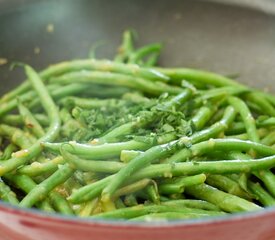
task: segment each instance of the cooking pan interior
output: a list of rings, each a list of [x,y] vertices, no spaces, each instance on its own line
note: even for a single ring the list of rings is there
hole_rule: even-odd
[[[120,41],[123,30],[130,28],[136,30],[139,36],[138,42],[140,45],[151,42],[163,42],[165,46],[160,63],[165,66],[181,66],[205,69],[225,74],[240,74],[239,80],[255,87],[274,89],[271,84],[275,82],[275,16],[271,13],[266,13],[259,10],[214,2],[187,0],[154,0],[150,1],[142,0],[119,0],[115,1],[99,0],[46,0],[42,1],[24,0],[19,1],[11,0],[0,0],[0,58],[8,59],[8,63],[0,67],[0,94],[6,91],[25,79],[21,70],[17,69],[9,72],[9,63],[16,61],[26,62],[38,69],[44,68],[50,64],[64,60],[87,57],[90,47],[99,42],[103,43],[98,51],[98,57],[104,58],[113,56]]]

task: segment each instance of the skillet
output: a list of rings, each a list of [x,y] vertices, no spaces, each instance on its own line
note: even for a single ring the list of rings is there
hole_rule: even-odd
[[[119,0],[113,1],[101,0],[0,0],[0,58],[6,58],[8,62],[21,61],[30,64],[39,70],[53,63],[64,60],[87,57],[89,49],[93,44],[101,41],[105,44],[99,50],[99,57],[103,58],[112,57],[120,41],[122,31],[128,28],[134,28],[139,33],[139,44],[143,45],[150,42],[162,42],[166,45],[160,60],[160,65],[178,67],[182,66],[209,70],[224,74],[236,74],[241,75],[238,80],[251,86],[275,92],[275,28],[274,3],[270,1],[227,1],[157,0],[148,1],[144,0]],[[2,203],[0,203],[0,230],[2,239],[113,239],[151,239],[155,238],[164,239],[215,239],[275,239],[275,230],[273,223],[275,216],[275,209],[271,208],[257,213],[238,214],[232,217],[190,221],[175,221],[167,223],[153,224],[130,224],[123,222],[97,222],[57,216],[51,216],[40,213],[34,210],[20,210]],[[9,64],[0,67],[0,93],[6,92],[24,79],[22,71],[18,70],[9,71]]]

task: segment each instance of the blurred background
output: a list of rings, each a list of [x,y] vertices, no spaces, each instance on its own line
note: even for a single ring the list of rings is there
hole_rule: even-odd
[[[0,92],[6,91],[24,79],[20,70],[8,71],[11,62],[18,61],[29,63],[39,70],[53,63],[60,61],[79,58],[88,58],[89,49],[100,42],[102,46],[98,48],[98,58],[113,58],[121,39],[122,32],[129,28],[136,30],[138,34],[138,44],[142,45],[152,42],[162,42],[165,46],[161,57],[160,64],[166,66],[199,68],[217,72],[227,75],[238,75],[240,80],[252,86],[269,89],[275,84],[275,70],[274,66],[275,58],[275,0],[214,0],[210,1],[202,0],[119,0],[113,1],[101,0],[0,0]]]

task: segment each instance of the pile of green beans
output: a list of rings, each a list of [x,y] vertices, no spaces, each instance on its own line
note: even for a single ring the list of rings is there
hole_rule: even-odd
[[[23,65],[27,77],[26,81],[0,98],[0,200],[24,208],[36,208],[49,213],[58,213],[94,219],[121,219],[133,221],[161,221],[219,216],[237,212],[260,210],[275,204],[275,96],[249,87],[221,75],[194,69],[156,67],[162,44],[152,44],[139,48],[135,47],[133,31],[125,31],[122,43],[114,60],[97,60],[94,51],[89,55],[93,58],[59,63],[53,65],[38,73],[30,66]]]

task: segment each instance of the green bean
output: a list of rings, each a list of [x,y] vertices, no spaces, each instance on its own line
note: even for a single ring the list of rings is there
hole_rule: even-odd
[[[210,127],[197,132],[190,137],[186,138],[186,142],[190,144],[194,144],[203,141],[212,137],[225,130],[230,124],[233,120],[235,116],[235,112],[233,108],[229,107],[227,107],[223,117],[221,120]],[[191,156],[191,152],[189,150],[183,149],[172,156],[165,161],[169,163],[181,161],[182,159],[184,160],[190,157]]]
[[[112,195],[121,184],[136,171],[149,164],[156,159],[162,158],[174,152],[180,148],[185,144],[180,141],[175,141],[170,143],[153,147],[142,154],[131,161],[117,173],[116,174],[111,183],[103,190],[102,195],[102,201],[109,201]]]
[[[87,84],[72,84],[65,86],[56,88],[49,92],[52,98],[53,99],[57,101],[57,100],[62,99],[62,98],[72,94],[77,94],[82,93],[88,89],[89,89],[90,86]],[[34,100],[30,102],[28,106],[32,109],[38,107],[40,107],[40,100],[38,99],[34,99]]]
[[[36,140],[33,136],[25,132],[18,128],[17,128],[2,124],[0,124],[0,135],[8,137],[11,139],[12,143],[20,147],[21,148],[27,148],[34,144]]]
[[[28,165],[26,165],[18,169],[17,172],[21,174],[27,175],[31,177],[33,177],[45,174],[51,174],[57,170],[58,169],[58,165],[63,164],[66,162],[62,157],[58,156],[57,157],[47,161],[43,163],[37,162],[33,162],[32,164]]]
[[[87,69],[88,70],[102,71],[106,71],[128,75],[132,75],[132,76],[144,78],[152,80],[162,81],[166,81],[170,79],[165,75],[156,70],[149,68],[142,68],[135,64],[130,64],[116,63],[111,61],[105,60],[97,60],[93,59],[93,60],[86,61],[88,60],[80,60],[73,62],[70,63],[76,67],[78,64],[79,70]],[[87,68],[83,67],[83,66],[86,62]]]
[[[126,64],[116,63],[106,60],[100,60],[91,59],[87,60],[76,60],[69,62],[62,62],[51,66],[40,73],[39,76],[43,79],[47,79],[53,76],[57,76],[69,72],[76,71],[80,71],[84,69],[88,70],[107,71],[122,73],[135,76],[147,78],[147,79],[164,81],[169,79],[168,77],[158,71],[154,69],[147,69],[141,68],[137,65],[130,65]],[[25,92],[30,88],[30,84],[28,82],[24,82],[15,89],[6,94],[2,97],[0,102],[1,104],[7,102],[17,96]]]
[[[83,138],[87,138],[86,135],[90,136],[87,133],[87,126],[84,125],[83,122],[77,121],[70,113],[66,108],[64,108],[60,110],[60,118],[63,124],[61,128],[60,134],[62,137],[69,138],[69,140],[72,136],[72,133],[74,133],[73,138],[81,139]]]
[[[108,164],[106,161],[92,160],[88,160],[82,159],[68,152],[63,150],[62,153],[63,159],[69,163],[69,164],[72,168],[84,171],[90,171],[106,173],[115,173],[119,171],[121,169],[127,165],[125,164],[120,162],[108,161]]]
[[[9,180],[14,182],[16,186],[20,188],[27,193],[29,193],[34,188],[37,186],[35,182],[30,178],[26,176],[22,175],[18,175],[14,176],[9,175],[8,178]],[[49,198],[54,207],[60,212],[64,214],[71,214],[73,213],[65,199],[60,195],[56,192],[52,192],[50,193],[49,194]],[[37,206],[45,211],[50,212],[54,212],[54,210],[47,199],[45,199],[45,200],[36,204]],[[6,174],[5,177],[7,177]]]
[[[251,197],[248,193],[244,191],[238,183],[225,176],[221,175],[209,175],[206,180],[206,183],[212,186],[224,191],[242,198],[250,200],[251,198]]]
[[[261,210],[261,207],[253,203],[241,198],[236,196],[219,190],[206,184],[202,184],[200,185],[196,185],[191,187],[187,187],[186,190],[187,193],[199,199],[205,200],[216,205],[221,209],[227,212],[234,212]]]
[[[30,129],[30,130],[36,137],[40,138],[45,135],[44,129],[41,126],[38,122],[34,117],[30,111],[20,102],[19,101],[18,106],[19,112],[22,117],[26,127]]]
[[[247,186],[249,176],[250,178],[250,173],[243,173],[239,174],[240,178],[239,176],[238,182],[241,188],[247,192],[249,192]]]
[[[123,100],[119,99],[102,99],[92,98],[86,99],[88,98],[71,97],[67,97],[63,99],[62,98],[61,103],[65,105],[65,106],[76,107],[76,106],[81,108],[88,109],[98,108],[105,107],[115,107],[124,106],[127,102]]]
[[[202,83],[205,85],[212,85],[218,87],[230,86],[249,89],[240,83],[237,82],[227,77],[214,73],[195,69],[185,68],[161,68],[157,67],[153,69],[155,69],[160,72],[164,74],[170,78],[172,82],[177,82],[183,80],[181,79],[185,79],[192,82],[198,83]],[[254,92],[259,94],[262,96],[274,105],[275,105],[275,98],[274,96],[270,94],[264,93],[258,91],[254,91]]]
[[[242,140],[245,141],[249,140],[249,137],[247,133],[242,133],[244,134],[233,135],[225,136],[225,138],[234,139]],[[260,138],[267,137],[265,136],[269,133],[268,129],[262,128],[256,130],[257,132],[258,137]]]
[[[117,127],[109,132],[108,132],[99,139],[100,142],[110,142],[116,139],[117,137],[129,134],[133,131],[132,130],[137,128],[138,127],[143,127],[143,125],[149,124],[152,120],[152,115],[149,115],[149,117],[147,117],[137,118],[138,120],[127,123],[124,124]]]
[[[122,99],[123,100],[127,101],[125,102],[130,102],[128,101],[135,103],[149,103],[149,101],[153,105],[157,103],[157,99],[153,98],[149,98],[144,96],[142,93],[138,92],[134,91],[136,92],[128,92],[123,94]]]
[[[3,153],[0,157],[0,161],[4,161],[7,160],[11,157],[12,153],[16,151],[17,149],[17,147],[13,144],[12,143],[8,145],[5,149]]]
[[[275,175],[270,171],[266,171],[266,170],[264,171],[259,171],[258,173],[254,172],[256,173],[252,173],[259,178],[264,184],[272,196],[275,197]]]
[[[69,165],[64,164],[66,165],[61,166],[57,171],[48,178],[31,190],[23,199],[20,203],[19,205],[22,207],[32,207],[35,203],[40,201],[46,198],[47,194],[60,184],[65,182],[68,178],[72,176],[74,170],[69,167]]]
[[[26,193],[28,193],[37,185],[32,179],[27,176],[23,175],[19,175],[5,174],[5,178],[18,188],[22,190]],[[45,200],[36,204],[38,208],[40,208],[45,211],[50,212],[54,212],[54,210],[48,200],[49,199],[45,199]]]
[[[75,214],[74,213],[71,207],[64,197],[60,194],[57,192],[54,191],[49,193],[49,196],[53,205],[58,211],[58,212],[69,215]]]
[[[252,193],[256,195],[257,199],[258,200],[265,206],[274,206],[275,204],[275,199],[267,192],[263,189],[259,183],[254,183],[251,181],[250,180],[248,184],[250,191],[251,189]]]
[[[169,205],[177,207],[181,207],[194,208],[206,210],[215,211],[220,211],[219,207],[209,202],[203,200],[187,199],[182,199],[180,200],[170,200],[160,203],[163,205]]]
[[[125,195],[124,201],[126,205],[126,206],[131,207],[139,205],[137,201],[136,195],[134,194],[130,194],[126,196]]]
[[[225,108],[225,112],[223,118],[218,122],[214,124],[210,127],[202,130],[193,134],[190,138],[191,142],[194,143],[200,142],[210,138],[222,132],[227,129],[234,119],[236,113],[234,109],[230,107]]]
[[[161,194],[166,194],[170,195],[183,193],[184,191],[184,186],[177,184],[164,184],[159,186],[159,190]]]
[[[140,151],[130,150],[122,150],[120,156],[120,161],[126,163],[130,162],[131,160],[140,155],[144,152]]]
[[[11,101],[1,103],[0,114],[0,118],[4,117],[3,116],[11,111],[17,107],[17,100],[15,99],[9,100]],[[21,101],[26,102],[31,100],[35,98],[36,96],[35,92],[31,91],[29,92],[27,92],[21,95],[20,96]]]
[[[202,213],[190,213],[172,212],[165,212],[163,213],[153,213],[130,219],[130,222],[141,222],[139,221],[146,222],[162,222],[162,221],[166,222],[170,220],[183,219],[192,219],[208,217],[213,216],[212,214]],[[216,214],[219,215],[221,214]]]
[[[126,62],[124,61],[128,62],[129,57],[134,50],[134,35],[132,31],[131,31],[128,30],[123,33],[123,38],[122,43],[118,50],[118,53],[115,58],[114,61],[119,63]]]
[[[11,115],[6,115],[2,117],[0,121],[4,124],[8,124],[12,126],[24,125],[23,124],[24,122],[22,116],[14,114],[9,114]],[[35,119],[43,126],[47,126],[49,123],[49,121],[47,117],[43,114],[34,114]]]
[[[153,178],[154,177],[158,177],[165,173],[167,174],[171,173],[174,176],[190,175],[204,173],[221,174],[239,172],[248,172],[263,169],[267,169],[273,167],[275,159],[274,155],[256,160],[234,160],[230,161],[226,160],[215,161],[193,162],[189,162],[170,164],[158,164],[150,166],[142,170],[137,173],[135,178],[132,176],[133,179],[140,178],[144,176]]]
[[[267,145],[269,146],[274,144],[275,142],[275,132],[272,132],[270,133],[264,137],[261,141],[262,144]]]
[[[131,75],[136,77],[140,77],[152,80],[162,81],[166,81],[170,79],[165,75],[154,69],[148,68],[142,68],[135,64],[128,64],[116,63],[111,61],[105,60],[92,60],[87,64],[89,68],[87,69],[98,71],[108,71],[116,73],[119,73],[127,75]],[[88,60],[80,60],[78,62],[72,63],[72,65],[81,64]],[[85,69],[85,67],[81,66],[80,65],[79,69]]]
[[[35,157],[40,153],[42,149],[40,145],[41,142],[54,140],[57,137],[60,125],[59,115],[55,105],[52,100],[47,91],[36,72],[29,66],[25,66],[26,72],[32,84],[38,95],[41,99],[41,103],[48,115],[51,123],[46,135],[41,138],[35,143],[30,147],[16,154],[10,159],[0,164],[0,176],[6,173],[11,171],[27,162],[31,159]]]
[[[157,184],[155,181],[152,181],[152,184],[146,187],[145,190],[146,195],[147,193],[148,198],[152,203],[156,204],[160,204],[160,197]]]
[[[27,193],[34,187],[36,186],[36,183],[30,178],[28,176],[16,174],[7,174],[3,177],[12,183],[15,187],[20,189]]]
[[[91,45],[91,46],[88,53],[88,59],[95,59],[96,57],[97,50],[101,47],[102,47],[107,44],[103,41],[99,41],[95,43]]]
[[[155,69],[169,77],[170,77],[172,83],[173,82],[178,82],[182,80],[180,79],[185,79],[192,82],[198,83],[202,83],[206,85],[212,85],[217,87],[230,86],[249,89],[243,85],[231,79],[218,74],[213,73],[194,69],[186,68],[175,69],[171,68],[153,68]],[[257,93],[259,95],[264,99],[265,99],[275,106],[275,98],[272,94],[265,93],[258,91],[253,90],[253,93]],[[252,95],[252,99],[254,100],[254,95]],[[255,101],[257,102],[257,98]],[[266,108],[267,104],[265,104]]]
[[[179,176],[192,175],[204,173],[221,174],[236,173],[245,172],[249,172],[262,169],[268,169],[275,166],[275,155],[272,156],[255,160],[231,160],[233,161],[226,160],[198,162],[186,162],[182,163],[162,164],[155,164],[147,167],[141,170],[130,177],[127,181],[136,181],[145,178],[151,178],[166,177]],[[73,203],[85,202],[98,196],[106,186],[110,186],[109,183],[113,182],[114,174],[103,179],[91,184],[85,186],[75,191],[75,192],[67,199]]]
[[[192,152],[193,156],[196,156],[204,154],[210,152],[214,150],[217,151],[217,150],[232,151],[248,151],[252,149],[260,155],[263,156],[268,156],[273,155],[275,154],[275,150],[272,148],[259,143],[257,143],[250,141],[246,141],[235,139],[231,139],[227,138],[229,139],[212,139],[202,142],[196,144],[191,147],[190,149]]]
[[[235,81],[221,75],[216,74],[211,72],[203,71],[194,69],[184,68],[161,68],[157,67],[153,69],[155,69],[160,72],[164,74],[170,78],[172,82],[177,82],[183,80],[181,79],[185,79],[192,82],[198,83],[202,83],[205,85],[212,85],[217,87],[230,86],[238,87],[242,87],[244,86],[240,84]]]
[[[171,206],[157,205],[150,205],[146,206],[142,205],[121,209],[119,209],[112,211],[103,213],[92,216],[91,219],[129,219],[145,215],[152,213],[171,212],[178,212],[188,214],[188,213],[207,214],[220,214],[220,212],[214,212],[197,209],[192,209],[184,207],[180,208],[175,207]]]
[[[200,98],[203,100],[207,100],[212,98],[216,98],[219,97],[219,98],[232,95],[239,95],[247,92],[248,91],[246,88],[238,87],[226,86],[228,87],[221,87],[208,90],[202,90],[198,93],[200,93]]]
[[[43,142],[42,145],[45,149],[48,149],[55,152],[59,152],[60,148],[62,147],[67,151],[73,154],[75,154],[83,157],[97,159],[106,159],[114,157],[119,156],[121,151],[124,150],[144,150],[150,147],[150,144],[142,142],[132,140],[130,141],[118,143],[111,143],[99,145],[87,144],[82,144],[74,142],[60,143],[55,143]]]
[[[145,188],[151,183],[152,183],[152,180],[150,179],[145,179],[147,178],[143,179],[128,185],[121,188],[117,190],[113,196],[113,199],[116,199],[121,196],[129,194],[134,193]]]
[[[251,93],[246,95],[246,98],[250,101],[254,103],[258,106],[262,113],[267,114],[271,116],[275,117],[275,109],[272,105],[271,103],[270,103],[264,98],[260,95],[257,93],[253,92]]]
[[[195,144],[188,149],[184,149],[171,156],[171,157],[165,160],[166,163],[169,163],[185,161],[192,157],[198,156],[209,153],[209,152],[214,151],[220,151],[224,150],[231,151],[248,151],[252,149],[260,155],[263,156],[267,156],[274,155],[275,151],[272,147],[265,146],[265,145],[249,141],[234,139],[226,138],[228,139],[212,139]]]
[[[148,57],[146,61],[143,65],[146,67],[152,67],[156,65],[158,61],[160,54],[160,52],[155,52],[153,53]]]
[[[212,116],[214,112],[214,111],[209,108],[210,107],[204,106],[197,111],[194,117],[192,117],[191,121],[194,125],[196,130],[201,130],[208,121]]]
[[[129,59],[129,63],[137,63],[143,58],[147,55],[154,53],[159,53],[161,51],[162,47],[162,45],[157,43],[155,44],[153,44],[147,45],[138,49],[130,54]]]
[[[204,183],[206,179],[206,175],[204,174],[201,174],[197,175],[175,179],[168,180],[163,183],[162,182],[159,186],[159,190],[161,194],[169,194],[180,193],[184,192],[185,187],[191,186]]]
[[[7,102],[0,103],[1,108],[0,109],[0,118],[11,111],[15,109],[16,109],[17,105],[17,101],[16,97],[18,96],[15,96],[15,98]],[[36,92],[32,91],[30,91],[20,95],[20,98],[23,103],[29,102],[37,97],[37,96]],[[49,91],[50,91],[56,88],[56,85],[50,85],[47,87]]]
[[[95,209],[98,203],[98,199],[93,199],[95,200],[85,203],[83,208],[82,208],[78,214],[81,217],[89,217]]]
[[[93,83],[106,85],[127,87],[142,91],[154,95],[158,95],[162,93],[167,92],[171,94],[179,94],[182,90],[180,87],[172,86],[166,84],[162,82],[151,82],[146,79],[134,77],[127,75],[116,73],[107,72],[87,71],[83,71],[81,72],[74,72],[70,73],[57,77],[51,79],[50,83],[54,82],[60,84],[69,84],[78,82],[79,83]]]
[[[22,149],[30,147],[33,144],[38,140],[33,136],[27,132],[27,133],[22,131],[21,129],[16,128],[5,125],[0,125],[0,131],[1,133],[10,137],[12,142],[18,146]],[[46,159],[42,156],[39,156],[37,160],[39,161],[43,161]],[[14,156],[12,155],[11,155],[7,160]],[[16,155],[18,153],[16,152],[12,154]]]
[[[123,202],[121,198],[117,198],[119,199],[116,199],[115,203],[116,209],[125,208],[126,208],[126,206],[124,202]]]
[[[270,170],[267,170],[263,171],[253,172],[253,174],[263,182],[265,186],[274,198],[275,196],[275,176]],[[235,152],[229,154],[230,159],[231,158],[236,158],[242,160],[246,160],[250,158],[251,157],[242,153],[233,153]]]
[[[235,122],[237,123],[233,123],[231,127],[226,132],[226,134],[230,135],[234,134],[243,133],[245,130],[245,126],[243,122]],[[257,128],[266,127],[271,127],[275,126],[275,118],[273,117],[270,118],[262,120],[260,119],[256,119],[256,124]]]
[[[259,137],[256,130],[255,120],[250,112],[250,111],[247,106],[242,100],[235,97],[230,97],[228,100],[230,104],[232,104],[236,110],[240,114],[245,125],[246,130],[249,138],[250,140],[255,142],[259,142]]]
[[[19,203],[18,199],[17,198],[15,193],[11,190],[9,186],[4,183],[5,182],[0,181],[0,199],[7,202],[11,204],[18,205]]]
[[[257,91],[257,93],[268,100],[270,104],[271,103],[274,107],[275,105],[275,99],[274,95],[271,95],[273,94],[263,92]]]

